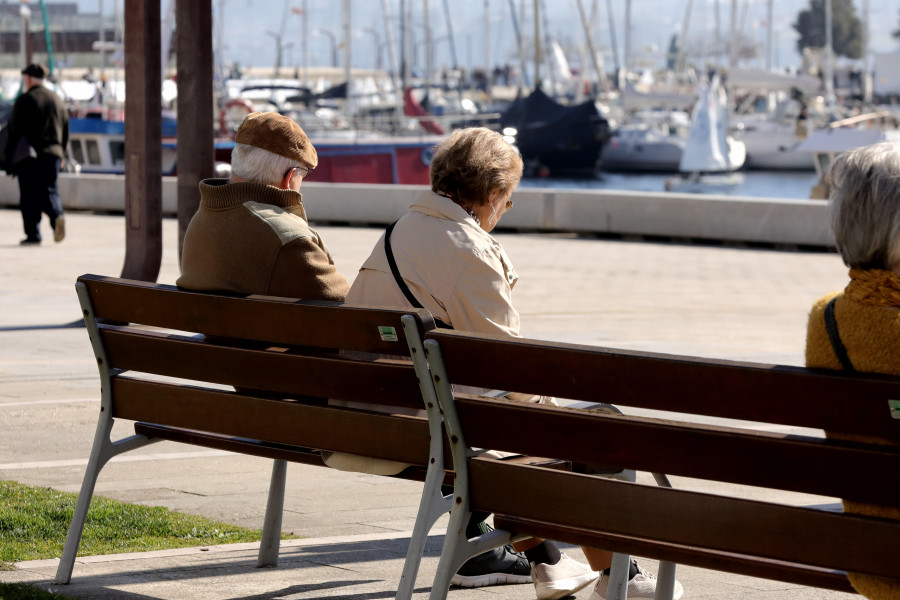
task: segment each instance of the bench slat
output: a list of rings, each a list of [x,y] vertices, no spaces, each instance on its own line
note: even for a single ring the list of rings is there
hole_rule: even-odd
[[[115,417],[223,435],[242,437],[289,445],[353,453],[422,465],[429,455],[429,433],[426,419],[281,400],[254,397],[233,393],[120,377],[113,379],[113,391],[115,395]]]
[[[232,296],[184,291],[174,286],[117,279],[93,275],[83,275],[77,280],[87,285],[96,318],[105,320],[134,323],[213,336],[266,341],[279,344],[349,349],[408,357],[409,351],[399,317],[410,313],[418,318],[420,335],[434,324],[429,312],[419,309],[370,309],[327,302],[317,302],[262,296]],[[378,326],[394,327],[395,341],[382,339]]]
[[[900,577],[896,561],[900,546],[900,522],[823,511],[667,488],[661,488],[527,466],[505,465],[501,462],[475,458],[470,460],[470,509],[505,513],[552,524],[557,517],[565,526],[737,554],[757,556],[791,562],[802,556],[805,564],[826,569],[843,569],[883,576]]]
[[[545,454],[580,463],[598,464],[719,481],[772,488],[891,505],[900,494],[900,481],[884,474],[900,472],[900,449],[823,439],[627,416],[585,412],[581,410],[528,404],[502,399],[487,399],[461,395],[456,397],[456,406],[468,445],[535,455]]]
[[[265,442],[244,438],[217,435],[155,424],[138,422],[134,428],[136,433],[150,437],[199,446],[229,451],[241,454],[281,460],[315,466],[325,466],[320,451],[313,449]],[[394,477],[424,482],[426,474],[424,467],[411,466]],[[452,478],[447,482],[452,486]]]
[[[514,516],[494,515],[494,526],[499,529],[591,547],[614,548],[620,552],[720,571],[725,571],[742,575],[776,580],[804,586],[809,586],[854,594],[856,593],[844,572],[787,562],[690,547],[678,544],[664,543],[599,532],[592,532]]]
[[[324,466],[320,452],[315,449],[263,442],[246,438],[219,435],[174,427],[142,422],[135,422],[134,427],[135,433],[149,437],[232,452],[259,457],[284,460],[319,466]]]
[[[224,346],[205,340],[122,327],[103,325],[101,335],[112,368],[295,395],[321,396],[363,402],[370,402],[416,409],[422,409],[422,397],[412,363],[382,360],[351,360],[343,356],[293,354],[286,352]]]
[[[814,428],[900,440],[900,419],[891,418],[888,399],[900,399],[900,379],[885,376],[858,374],[854,376],[840,372],[714,360],[562,344],[541,341],[482,336],[452,331],[437,330],[428,332],[426,339],[438,340],[450,380],[457,384],[684,413]],[[514,368],[497,369],[497,357]]]

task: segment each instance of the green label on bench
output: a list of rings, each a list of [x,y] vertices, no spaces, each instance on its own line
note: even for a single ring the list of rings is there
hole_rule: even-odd
[[[900,419],[900,400],[888,400],[889,405],[891,413],[891,416],[895,419]]]
[[[396,342],[399,341],[395,328],[390,326],[379,326],[379,333],[382,341]]]

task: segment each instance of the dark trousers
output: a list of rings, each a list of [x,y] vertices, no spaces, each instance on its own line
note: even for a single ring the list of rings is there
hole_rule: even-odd
[[[41,241],[40,224],[42,214],[46,214],[50,220],[51,228],[55,227],[56,219],[64,213],[59,195],[57,182],[61,159],[52,155],[41,153],[38,157],[25,159],[17,167],[17,174],[20,193],[20,206],[26,238],[30,240]]]

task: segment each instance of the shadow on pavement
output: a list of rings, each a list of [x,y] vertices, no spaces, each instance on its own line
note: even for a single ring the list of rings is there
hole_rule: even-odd
[[[62,324],[29,325],[10,326],[6,327],[0,327],[0,332],[39,330],[59,329],[76,328],[82,328],[86,325],[83,319],[79,319],[70,323]]]

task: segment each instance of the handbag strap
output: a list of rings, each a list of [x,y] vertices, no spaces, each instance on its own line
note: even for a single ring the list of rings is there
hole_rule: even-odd
[[[839,335],[836,322],[834,305],[837,298],[836,296],[827,304],[824,314],[826,329],[830,341],[835,354],[842,366],[844,370],[852,372],[856,371],[849,357],[845,347]]]
[[[414,307],[424,309],[424,307],[415,297],[410,290],[400,274],[393,253],[390,238],[397,221],[393,222],[386,230],[384,238],[384,243],[386,255],[392,274],[397,284],[409,303]],[[432,316],[437,326],[446,329],[453,329],[453,327],[437,318]]]

